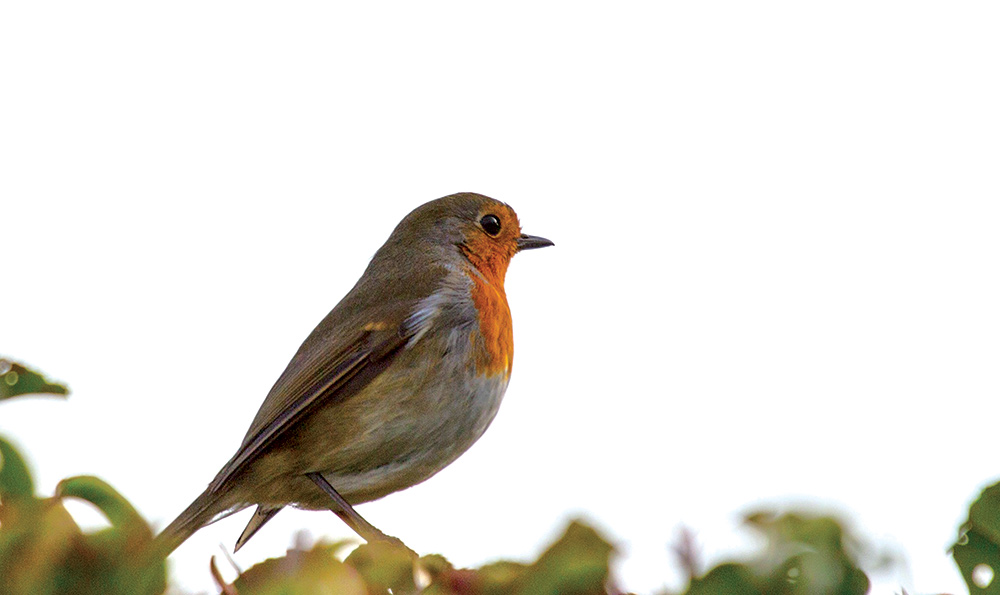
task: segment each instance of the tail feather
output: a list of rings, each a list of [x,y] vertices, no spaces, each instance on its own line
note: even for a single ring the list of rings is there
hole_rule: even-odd
[[[206,490],[191,503],[181,514],[157,535],[154,541],[154,548],[164,556],[167,556],[199,529],[225,515],[220,513],[228,512],[228,506],[224,507],[220,504],[219,494]]]
[[[281,510],[280,506],[276,508],[265,508],[262,506],[258,506],[255,512],[237,541],[234,548],[234,553],[240,549],[262,526]]]

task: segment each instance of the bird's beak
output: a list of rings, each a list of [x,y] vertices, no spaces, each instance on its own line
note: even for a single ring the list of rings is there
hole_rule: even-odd
[[[554,242],[542,237],[528,235],[524,234],[517,238],[516,243],[518,251],[533,249],[551,246],[554,246]]]

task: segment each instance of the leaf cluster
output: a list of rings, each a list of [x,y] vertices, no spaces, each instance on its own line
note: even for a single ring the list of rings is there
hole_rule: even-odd
[[[108,484],[96,477],[82,476],[62,480],[52,497],[40,498],[35,495],[34,482],[24,458],[10,442],[0,436],[0,546],[0,593],[44,595],[105,593],[110,594],[155,594],[164,592],[166,584],[166,567],[164,559],[147,554],[153,535],[149,526],[128,501]],[[65,395],[69,392],[61,385],[49,383],[41,375],[15,363],[0,361],[0,399],[44,391],[50,394]],[[63,505],[67,498],[76,498],[90,503],[105,515],[111,526],[93,533],[84,533]]]

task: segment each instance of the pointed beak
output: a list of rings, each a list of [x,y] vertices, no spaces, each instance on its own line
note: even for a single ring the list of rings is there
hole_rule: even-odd
[[[518,251],[554,246],[554,242],[542,237],[528,235],[524,234],[517,238],[516,242]]]

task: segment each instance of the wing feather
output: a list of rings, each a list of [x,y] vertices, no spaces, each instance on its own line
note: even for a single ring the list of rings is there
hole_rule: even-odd
[[[284,436],[316,408],[347,399],[356,394],[389,366],[400,350],[412,346],[433,322],[426,316],[417,320],[412,317],[429,296],[435,295],[450,270],[434,261],[435,255],[430,251],[409,249],[399,241],[395,233],[377,253],[365,273],[356,285],[310,334],[272,388],[253,421],[239,449],[211,483],[207,491],[216,493],[233,477],[243,471],[269,447]]]
[[[262,407],[238,451],[219,473],[209,487],[209,491],[217,491],[231,478],[238,473],[318,406],[341,401],[355,394],[388,367],[395,355],[407,342],[413,334],[401,326],[391,331],[363,330],[336,355],[318,358],[305,362],[301,368],[289,366],[294,372],[289,379],[279,379],[272,396],[280,398],[280,407]]]

